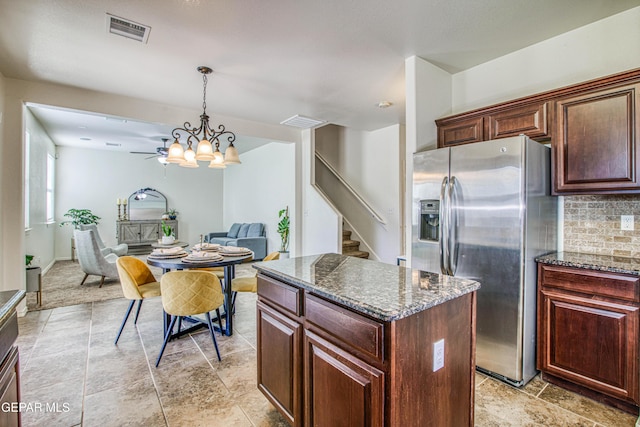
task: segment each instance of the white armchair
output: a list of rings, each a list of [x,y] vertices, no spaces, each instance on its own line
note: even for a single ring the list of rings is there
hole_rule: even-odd
[[[74,230],[74,237],[79,263],[85,275],[80,285],[82,286],[89,275],[94,275],[101,276],[100,287],[104,284],[105,277],[119,279],[116,263],[118,256],[112,253],[104,255],[100,249],[96,239],[95,234],[92,230]]]
[[[117,256],[122,256],[127,255],[128,251],[128,245],[125,243],[119,244],[113,247],[106,247],[106,246],[100,236],[96,225],[92,224],[88,225],[81,224],[79,229],[84,231],[89,230],[93,230],[95,238],[102,253],[105,256],[111,253],[115,254]]]

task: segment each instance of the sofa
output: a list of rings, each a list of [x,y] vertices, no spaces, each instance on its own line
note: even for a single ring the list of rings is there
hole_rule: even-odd
[[[234,223],[227,232],[212,232],[205,235],[204,242],[215,243],[226,246],[246,247],[253,251],[255,260],[262,260],[267,254],[267,240],[265,232],[265,228],[263,223]]]

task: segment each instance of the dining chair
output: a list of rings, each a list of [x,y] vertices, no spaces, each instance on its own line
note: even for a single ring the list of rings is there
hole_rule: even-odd
[[[128,251],[128,244],[124,243],[111,247],[106,247],[101,237],[95,224],[81,224],[79,229],[84,231],[88,230],[92,230],[93,232],[99,247],[104,256],[112,253],[118,256],[122,256],[127,255]]]
[[[243,276],[234,278],[231,282],[232,290],[232,307],[234,313],[235,311],[235,303],[238,292],[248,292],[257,293],[257,271],[254,270],[253,274],[248,276]],[[278,260],[281,253],[276,251],[269,254],[262,260],[263,262],[267,261]]]
[[[118,257],[114,254],[103,255],[95,238],[95,233],[91,230],[74,230],[74,238],[77,251],[78,259],[81,268],[85,275],[80,284],[82,287],[89,275],[96,275],[101,277],[99,288],[103,286],[105,277],[116,279],[119,278],[116,263]]]
[[[143,300],[147,298],[160,296],[160,284],[145,263],[139,259],[131,256],[124,256],[119,258],[116,262],[118,272],[124,296],[124,298],[131,300],[116,338],[114,344],[117,344],[119,339],[136,301],[138,301],[138,305],[134,321],[136,325]]]
[[[174,325],[178,321],[178,335],[180,331],[180,327],[183,317],[205,314],[208,328],[215,348],[218,360],[221,362],[221,358],[214,332],[210,312],[215,310],[222,329],[219,307],[223,305],[224,299],[220,282],[217,276],[206,271],[188,270],[166,272],[162,277],[160,282],[162,302],[165,311],[171,318],[162,346],[155,365],[157,368],[159,364],[168,342],[172,338]]]

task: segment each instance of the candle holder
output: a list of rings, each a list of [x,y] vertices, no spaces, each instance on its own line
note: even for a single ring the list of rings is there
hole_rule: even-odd
[[[122,220],[121,211],[121,206],[119,203],[117,206],[117,216],[118,220]]]

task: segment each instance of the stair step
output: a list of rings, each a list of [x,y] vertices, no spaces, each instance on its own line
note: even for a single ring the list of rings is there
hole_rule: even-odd
[[[369,255],[369,253],[364,251],[351,251],[349,252],[343,253],[343,255],[357,257],[365,259],[368,259]]]
[[[350,250],[357,250],[359,247],[360,243],[359,241],[351,240],[343,240],[342,243],[343,253],[345,249]]]

